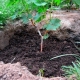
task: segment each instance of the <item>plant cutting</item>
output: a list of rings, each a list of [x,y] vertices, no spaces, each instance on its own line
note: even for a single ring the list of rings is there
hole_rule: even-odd
[[[60,26],[60,20],[58,19],[53,19],[51,15],[52,8],[53,4],[52,5],[53,1],[54,0],[52,0],[50,10],[50,20],[48,20],[46,24],[43,26],[42,27],[43,30],[45,31],[43,35],[42,35],[40,30],[39,29],[36,25],[36,22],[40,22],[41,20],[45,18],[46,14],[44,14],[47,12],[47,8],[45,9],[41,9],[40,7],[41,12],[38,12],[36,16],[35,15],[33,20],[32,18],[31,21],[32,25],[36,28],[39,35],[40,35],[41,39],[40,52],[44,51],[43,50],[43,40],[48,38],[49,36],[48,32],[51,31],[56,31]],[[40,4],[38,7],[41,6],[41,7],[46,5],[48,3],[45,3],[45,5]],[[46,9],[46,12],[45,11]]]
[[[43,28],[45,31],[43,35],[42,35],[40,30],[39,29],[35,24],[32,19],[31,21],[33,25],[37,30],[37,31],[39,34],[41,38],[41,43],[40,52],[44,51],[43,50],[43,39],[47,39],[49,36],[48,32],[51,31],[53,31],[54,29],[54,31],[58,29],[60,26],[60,20],[58,19],[50,19],[50,20],[47,24],[43,26]]]

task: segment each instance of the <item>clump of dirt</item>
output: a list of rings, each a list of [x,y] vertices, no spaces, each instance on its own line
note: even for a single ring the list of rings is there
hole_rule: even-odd
[[[43,51],[41,54],[40,49],[40,36],[38,35],[39,34],[33,31],[22,31],[21,33],[17,32],[15,33],[13,37],[10,41],[9,47],[8,45],[4,50],[1,50],[0,53],[0,61],[4,61],[4,63],[13,63],[20,62],[21,64],[22,65],[27,66],[30,72],[31,72],[35,75],[38,75],[39,74],[39,70],[42,69],[44,69],[44,75],[42,75],[46,77],[59,76],[63,76],[64,72],[62,71],[61,66],[66,65],[71,65],[72,61],[75,61],[76,59],[75,57],[71,56],[61,57],[53,60],[49,60],[52,58],[60,55],[69,54],[75,54],[79,55],[80,53],[75,47],[73,43],[72,43],[68,40],[61,41],[52,36],[45,40],[44,41]]]
[[[0,80],[60,80],[60,79],[62,80],[66,80],[66,78],[57,77],[51,78],[45,78],[40,76],[36,76],[34,75],[30,72],[29,71],[25,66],[20,66],[22,65],[18,62],[14,64],[9,63],[5,64],[2,62],[0,62]]]

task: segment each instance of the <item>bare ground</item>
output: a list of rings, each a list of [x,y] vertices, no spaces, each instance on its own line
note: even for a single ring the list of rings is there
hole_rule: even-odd
[[[20,32],[15,33],[15,34],[11,40],[10,39],[10,44],[5,49],[0,51],[0,61],[4,61],[4,63],[12,63],[20,62],[21,64],[22,65],[28,67],[28,70],[33,73],[32,74],[37,75],[39,74],[39,70],[42,69],[44,69],[44,75],[42,76],[47,77],[51,77],[55,76],[55,77],[59,76],[63,76],[64,73],[62,69],[61,70],[61,66],[66,65],[71,65],[73,60],[74,62],[76,59],[76,58],[72,56],[68,56],[59,58],[53,60],[49,60],[52,58],[60,55],[69,54],[74,54],[79,55],[80,53],[80,51],[76,49],[73,43],[68,40],[59,40],[52,36],[46,40],[44,40],[43,52],[41,54],[40,49],[40,37],[37,33],[32,30],[33,31],[23,31],[19,33]],[[14,69],[14,66],[12,68],[12,65],[13,65],[15,64],[13,64],[11,65],[5,64],[5,65],[3,65],[1,65],[2,69],[1,67],[0,70],[1,68],[3,73],[1,75],[5,73],[3,72],[7,70],[7,68],[4,68],[3,67],[3,66],[6,67],[4,66],[6,65],[11,66],[11,68],[10,66],[12,72],[13,72],[12,70],[19,70],[16,68]],[[19,75],[15,75],[18,73],[14,74],[16,73],[13,74],[15,76],[11,76],[11,79],[7,79],[7,78],[4,80],[16,80],[15,78],[13,79],[13,77],[19,77]],[[37,79],[32,78],[33,75],[31,76],[31,80],[37,80]],[[26,79],[22,78],[18,79],[21,80],[19,79],[24,80]],[[12,75],[12,74],[11,72],[9,76]],[[30,79],[25,78],[28,80],[30,80]],[[57,80],[55,79],[50,79],[53,80]],[[7,73],[9,72],[7,72],[6,75],[8,75]],[[49,79],[47,78],[46,78],[47,80]],[[19,65],[18,68],[20,67]],[[61,79],[56,79],[59,80]],[[3,80],[5,79],[1,79]],[[43,80],[45,80],[44,78]],[[79,48],[79,45],[78,46]]]

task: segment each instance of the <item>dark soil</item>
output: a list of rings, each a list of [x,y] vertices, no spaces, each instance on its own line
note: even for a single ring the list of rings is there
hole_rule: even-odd
[[[4,50],[0,51],[0,61],[4,61],[6,63],[10,63],[21,62],[21,64],[27,66],[32,73],[36,75],[39,74],[39,70],[42,69],[44,69],[44,76],[48,77],[53,76],[62,76],[64,72],[61,70],[61,66],[66,65],[70,65],[72,61],[75,61],[75,58],[73,56],[69,56],[58,58],[53,60],[49,60],[53,57],[60,56],[58,55],[71,54],[78,54],[79,56],[80,52],[74,47],[73,43],[72,43],[68,40],[61,41],[51,36],[51,37],[45,40],[44,41],[44,45],[42,54],[40,51],[40,38],[38,34],[39,33],[37,33],[33,31],[28,31],[30,32],[24,31],[20,32],[22,33],[17,32],[10,41],[9,47],[8,45]]]

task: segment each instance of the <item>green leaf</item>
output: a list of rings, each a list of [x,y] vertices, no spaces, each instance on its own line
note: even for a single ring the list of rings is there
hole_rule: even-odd
[[[41,15],[42,14],[36,13],[36,16],[35,14],[34,19],[35,21],[38,20]]]
[[[27,24],[29,21],[30,18],[31,20],[32,16],[31,14],[23,14],[21,19],[22,19],[24,24]]]
[[[18,14],[15,14],[11,16],[12,21],[13,20],[16,19]]]
[[[3,29],[4,27],[5,26],[0,26],[0,29]]]
[[[80,44],[80,42],[76,42],[74,43]]]
[[[34,4],[37,6],[44,6],[48,3],[45,2],[39,3],[35,2]]]
[[[21,2],[19,1],[21,0],[9,0],[7,7],[8,6]]]
[[[33,3],[37,6],[44,6],[48,3],[44,2],[39,2],[36,0],[27,0],[28,4]]]
[[[35,0],[26,0],[28,4],[35,3],[37,1]]]
[[[68,56],[74,56],[75,57],[79,55],[73,54],[63,54],[65,55],[61,55],[51,58],[50,60],[56,59],[61,57]]]
[[[62,0],[54,0],[54,4],[55,2],[58,6],[60,4]]]
[[[77,75],[80,75],[80,70],[74,62],[72,62],[73,65],[77,73]]]
[[[37,11],[40,13],[45,13],[47,10],[47,8],[42,6],[37,8],[39,9]]]
[[[73,0],[73,2],[74,2],[79,5],[80,5],[80,0]]]
[[[57,30],[60,26],[60,20],[56,18],[57,19],[51,19],[48,24],[47,24],[43,26],[43,29],[50,30]]]
[[[47,39],[49,36],[49,34],[45,34],[43,37],[43,39]]]
[[[36,22],[40,22],[41,20],[45,18],[45,16],[46,15],[37,13],[34,17],[34,19]]]

